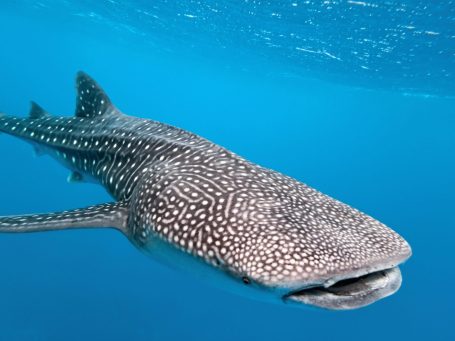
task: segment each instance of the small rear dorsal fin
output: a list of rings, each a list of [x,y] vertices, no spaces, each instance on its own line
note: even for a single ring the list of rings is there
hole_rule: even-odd
[[[102,88],[89,76],[80,70],[77,75],[76,85],[77,89],[77,103],[75,116],[83,118],[91,118],[104,115],[112,107],[112,103]]]
[[[29,119],[37,119],[45,117],[50,116],[45,110],[36,103],[32,101],[30,103]]]

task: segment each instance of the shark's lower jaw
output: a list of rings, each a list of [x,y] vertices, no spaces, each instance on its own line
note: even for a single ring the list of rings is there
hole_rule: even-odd
[[[346,310],[359,308],[370,304],[376,301],[393,294],[400,288],[402,280],[400,271],[398,267],[393,267],[388,269],[372,272],[359,277],[344,279],[333,284],[327,287],[322,286],[318,286],[295,291],[285,295],[283,298],[285,302],[291,302],[310,305],[333,310]]]

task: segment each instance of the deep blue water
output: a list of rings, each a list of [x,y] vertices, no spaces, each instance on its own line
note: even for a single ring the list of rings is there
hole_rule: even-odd
[[[0,235],[0,340],[345,340],[452,340],[455,317],[453,306],[455,218],[455,3],[423,1],[191,1],[7,1],[0,3],[0,111],[25,116],[31,98],[53,114],[70,115],[75,111],[74,75],[81,68],[97,79],[123,112],[172,124],[204,136],[253,161],[292,176],[383,221],[404,236],[413,248],[414,255],[402,268],[403,286],[397,294],[360,310],[344,312],[292,308],[253,301],[224,292],[188,276],[166,268],[141,254],[121,234],[108,230],[72,231],[37,234]],[[30,145],[1,134],[0,215],[53,211],[85,206],[111,200],[100,186],[67,184],[68,171],[48,157],[34,158]]]

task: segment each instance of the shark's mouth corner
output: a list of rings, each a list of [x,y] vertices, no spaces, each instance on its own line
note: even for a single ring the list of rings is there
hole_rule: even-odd
[[[291,292],[283,296],[283,301],[310,305],[333,310],[346,310],[359,308],[371,304],[378,300],[393,294],[400,288],[402,280],[401,273],[398,267],[394,267],[369,273],[362,276],[349,278],[338,281],[329,286],[315,286]]]

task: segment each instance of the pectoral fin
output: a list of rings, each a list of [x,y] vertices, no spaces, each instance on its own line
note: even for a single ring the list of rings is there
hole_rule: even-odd
[[[22,233],[48,231],[69,229],[86,228],[114,228],[120,230],[126,234],[126,230],[128,213],[128,208],[127,203],[121,202],[111,203],[102,204],[81,209],[43,214],[15,216],[0,217],[0,232]]]

